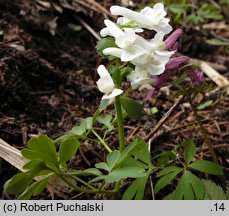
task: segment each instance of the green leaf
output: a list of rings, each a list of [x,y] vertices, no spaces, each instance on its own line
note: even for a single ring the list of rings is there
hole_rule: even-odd
[[[203,183],[198,177],[194,175],[189,171],[185,171],[179,181],[175,191],[175,199],[180,200],[184,199],[185,200],[203,199],[204,193],[204,187]]]
[[[71,139],[66,140],[62,143],[60,144],[59,155],[59,162],[60,164],[72,159],[73,155],[74,156],[80,145],[79,141],[78,140],[74,138],[69,138]]]
[[[35,168],[37,169],[39,166],[41,170],[46,168],[46,166],[44,162],[45,161],[43,161],[39,159],[34,159],[36,160],[32,160],[25,164],[23,167],[24,170],[31,170]]]
[[[123,179],[130,178],[137,178],[146,176],[145,169],[138,167],[120,167],[122,168],[118,168],[109,173],[105,178],[105,182],[107,183],[111,183],[118,182]]]
[[[113,125],[111,124],[112,116],[110,114],[106,114],[102,116],[98,116],[96,119],[98,122],[106,126],[110,132],[113,128]]]
[[[180,145],[184,147],[184,158],[187,165],[190,164],[190,163],[193,159],[196,153],[196,146],[194,142],[192,141],[194,140],[186,140],[185,142]]]
[[[157,174],[156,178],[157,177],[160,177],[168,174],[173,172],[182,171],[183,169],[179,167],[173,166],[169,166],[164,168]]]
[[[80,125],[76,126],[72,128],[71,133],[75,134],[76,135],[83,135],[86,131],[87,130],[86,123],[85,119],[83,119],[82,121],[81,119]]]
[[[72,128],[71,133],[75,134],[79,136],[84,134],[85,133],[87,132],[85,131],[92,129],[93,121],[93,117],[87,117],[86,119],[82,119],[80,122],[80,125],[76,126]]]
[[[208,174],[217,175],[222,175],[224,174],[222,168],[218,165],[213,162],[205,160],[199,160],[201,161],[197,161],[190,164],[189,167],[190,168],[203,172]]]
[[[108,70],[112,75],[113,80],[117,87],[121,86],[122,82],[121,72],[120,69],[119,70],[116,66],[112,65],[109,65]]]
[[[92,174],[96,176],[98,176],[103,175],[101,171],[95,168],[89,168],[85,170],[84,169],[83,173]]]
[[[136,199],[134,200],[142,200],[144,196],[145,189],[150,173],[144,177],[135,179],[130,185],[127,189],[123,195],[122,200],[130,200],[134,198]]]
[[[30,139],[28,143],[28,148],[30,149],[23,149],[21,152],[23,156],[31,160],[36,159],[40,159],[48,163],[55,165],[57,165],[57,156],[54,142],[47,136],[45,135],[40,135],[40,136],[33,138]]]
[[[145,112],[142,105],[137,102],[134,100],[128,97],[122,96],[121,95],[120,100],[121,104],[124,110],[127,112],[128,116],[134,120],[136,120],[142,117],[145,113]]]
[[[101,100],[98,110],[100,111],[98,112],[101,112],[106,109],[109,104],[109,99],[103,99],[105,100]]]
[[[18,198],[18,200],[29,200],[32,196],[36,196],[40,194],[45,188],[48,183],[49,177],[46,177],[42,179],[36,182],[35,182],[28,187]]]
[[[107,165],[110,172],[115,166],[119,160],[121,156],[121,155],[120,151],[115,150],[115,151],[112,152],[108,155],[107,160]]]
[[[204,184],[205,190],[205,194],[203,199],[206,200],[227,200],[227,199],[223,190],[222,187],[221,187],[217,185],[213,181],[209,180],[202,180],[202,181]]]
[[[227,200],[229,200],[229,181],[227,181],[227,184],[225,196],[226,196]]]
[[[163,200],[175,200],[175,191],[172,192],[164,197]]]
[[[69,133],[71,134],[66,134],[59,137],[54,141],[55,144],[64,142],[65,141],[69,139],[69,138],[73,138],[77,139],[79,136],[75,134]]]
[[[140,167],[146,169],[150,167],[144,163],[143,163],[136,159],[131,157],[128,157],[125,159],[121,161],[123,162],[119,163],[123,166],[121,167],[126,167],[131,166]]]
[[[68,23],[67,25],[69,29],[76,31],[80,31],[82,28],[82,26],[74,24],[75,23]]]
[[[109,171],[109,167],[108,167],[107,163],[103,162],[101,162],[96,164],[95,163],[95,167],[99,169],[103,169],[104,170]]]
[[[128,145],[123,151],[119,160],[119,163],[123,160],[127,158],[127,157],[132,155],[133,152],[138,145],[141,144],[142,140],[142,139],[138,137]]]
[[[143,139],[139,137],[138,140],[138,146],[134,149],[133,153],[133,157],[134,156],[140,160],[141,161],[149,165],[149,166],[152,165],[151,158],[151,156],[149,152],[148,147],[144,140]]]
[[[173,151],[164,151],[158,155],[157,162],[159,166],[164,166],[168,165],[170,161],[176,159],[176,153]]]
[[[112,116],[110,114],[106,114],[102,116],[98,116],[96,120],[100,123],[105,125],[109,125],[112,119]]]
[[[171,166],[172,167],[168,167],[164,169],[160,172],[159,173],[157,176],[158,177],[162,176],[157,182],[155,186],[155,193],[157,193],[163,188],[171,182],[182,170],[182,168]]]
[[[138,167],[120,167],[116,169],[115,169],[107,174],[109,175],[106,175],[98,176],[91,180],[90,183],[95,182],[101,180],[106,180],[104,181],[108,184],[118,182],[123,179],[130,178],[140,178],[146,176],[145,169]]]
[[[203,103],[196,108],[199,110],[203,110],[211,106],[213,102],[213,100],[209,100]]]
[[[7,181],[4,185],[4,190],[9,194],[18,194],[23,192],[29,185],[33,181],[34,175],[30,172],[22,172],[17,174]]]
[[[107,37],[105,38],[104,38],[97,42],[96,49],[99,55],[103,57],[105,57],[104,53],[103,55],[103,50],[107,48],[113,47],[117,47],[117,45],[115,43],[115,39],[112,37]]]

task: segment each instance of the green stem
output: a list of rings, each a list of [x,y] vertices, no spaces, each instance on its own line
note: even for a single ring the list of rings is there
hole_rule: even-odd
[[[211,155],[212,158],[215,163],[219,165],[219,163],[215,152],[212,144],[205,128],[203,125],[199,115],[197,112],[197,111],[192,101],[191,95],[190,95],[188,91],[187,92],[184,86],[183,88],[184,92],[193,112],[199,125],[203,135],[205,143],[206,143],[210,151]]]
[[[117,118],[118,131],[119,139],[119,148],[120,152],[124,152],[123,151],[125,148],[125,144],[124,131],[123,120],[121,106],[120,100],[120,96],[116,96],[115,99],[115,106]]]
[[[93,133],[99,140],[107,150],[110,154],[112,151],[108,145],[96,132],[97,131],[92,130]]]
[[[117,193],[117,190],[106,190],[96,189],[92,189],[92,190],[79,187],[73,183],[63,176],[60,175],[59,177],[66,183],[71,187],[76,190],[83,193],[91,193],[106,194],[111,195]]]
[[[86,182],[80,178],[76,176],[70,176],[73,178],[77,181],[83,184],[89,188],[93,190],[95,189],[97,188],[95,188],[87,182]]]

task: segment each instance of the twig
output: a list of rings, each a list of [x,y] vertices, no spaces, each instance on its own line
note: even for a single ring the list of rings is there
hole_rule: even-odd
[[[88,24],[78,16],[76,15],[73,16],[86,28],[84,29],[87,29],[97,40],[101,40],[101,38]]]
[[[152,197],[153,200],[155,200],[155,196],[153,182],[151,174],[149,178],[150,182],[150,185]],[[151,152],[151,140],[149,140],[148,143],[148,151]]]
[[[145,141],[149,141],[153,136],[160,128],[167,120],[171,115],[177,107],[181,102],[183,100],[184,96],[181,96],[175,103],[168,111],[160,120],[154,128],[144,139]]]
[[[227,89],[227,94],[229,94],[229,80],[225,78],[225,77],[220,74],[208,64],[207,63],[203,61],[199,61],[200,63],[200,67],[203,72],[214,82],[218,85],[217,86],[221,87],[225,87],[226,85]]]

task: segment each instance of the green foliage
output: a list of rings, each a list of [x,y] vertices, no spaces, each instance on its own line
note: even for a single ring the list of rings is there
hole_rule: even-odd
[[[69,138],[71,139],[68,139],[60,144],[59,155],[59,161],[57,161],[61,164],[66,163],[68,161],[72,159],[72,158],[75,154],[80,145],[79,141],[78,140],[74,138]]]
[[[159,178],[155,186],[155,193],[158,193],[162,189],[169,184],[176,178],[178,179],[178,183],[176,188],[174,192],[168,195],[165,199],[191,199],[189,200],[196,199],[203,199],[204,195],[205,188],[203,182],[195,175],[190,171],[196,170],[207,174],[218,175],[222,175],[223,172],[220,166],[210,161],[205,160],[197,161],[193,161],[196,154],[196,146],[193,140],[187,140],[170,152],[177,152],[181,148],[183,149],[185,165],[182,162],[183,168],[175,166],[171,166],[163,167],[156,177]],[[182,174],[179,180],[179,175],[181,172]]]
[[[203,199],[206,200],[226,200],[227,198],[224,191],[223,191],[222,187],[221,187],[212,181],[210,180],[202,180],[204,184],[205,190],[205,194]]]
[[[82,30],[82,26],[74,24],[75,23],[69,23],[68,22],[67,27],[72,30],[77,32]]]
[[[131,98],[125,96],[121,96],[123,97],[120,97],[120,101],[123,108],[127,113],[129,117],[133,119],[134,120],[136,120],[140,118],[144,115],[145,112],[142,105],[137,102]]]
[[[79,141],[75,138],[72,137],[64,139],[60,144],[59,151],[57,151],[53,140],[51,140],[48,136],[44,135],[39,136],[34,138],[31,138],[28,144],[28,148],[21,150],[21,154],[30,161],[23,166],[26,171],[18,174],[13,177],[5,183],[4,188],[7,193],[12,194],[21,194],[17,199],[30,199],[31,196],[35,196],[41,193],[44,189],[48,183],[50,176],[55,175],[59,175],[63,172],[66,167],[66,162],[72,159],[80,145]],[[37,181],[33,183],[36,178]]]
[[[89,182],[94,182],[103,180],[107,183],[113,183],[118,182],[123,179],[130,178],[142,178],[148,175],[147,174],[146,171],[151,169],[152,166],[149,153],[145,142],[141,138],[137,138],[126,147],[122,153],[116,150],[110,153],[107,157],[106,162],[100,162],[95,165],[97,170],[93,169],[93,173],[97,176]],[[106,175],[101,172],[98,171],[100,170],[109,172]],[[88,172],[88,170],[85,171]]]
[[[98,116],[96,119],[97,121],[105,126],[105,127],[109,132],[113,130],[114,126],[113,127],[111,120],[112,122],[112,116],[109,114],[104,114],[106,115]]]
[[[222,14],[221,13],[220,9],[213,5],[208,3],[203,3],[200,7],[196,12],[196,14],[193,14],[189,15],[187,20],[193,23],[194,24],[196,24],[204,22],[204,20],[208,19],[217,20],[222,20],[223,18]]]
[[[72,128],[71,133],[77,135],[84,135],[87,131],[88,133],[88,130],[92,129],[93,121],[93,117],[89,117],[84,119],[83,118],[80,122],[80,125],[76,126]]]
[[[176,23],[182,23],[180,22],[186,23],[197,24],[202,23],[208,20],[222,20],[223,18],[220,8],[219,9],[216,5],[203,1],[199,1],[197,4],[199,5],[194,5],[197,7],[193,7],[193,6],[189,0],[180,0],[176,1],[172,0],[164,0],[163,2],[165,3],[168,8],[169,12],[171,13],[173,22]],[[224,2],[227,2],[229,0],[224,0],[226,1],[221,1],[220,4],[228,4]]]
[[[97,42],[96,49],[99,55],[103,57],[107,57],[103,54],[103,50],[107,48],[113,47],[117,47],[117,46],[113,37],[108,37],[104,38]]]
[[[223,175],[223,171],[221,167],[213,162],[205,160],[200,160],[202,161],[196,161],[190,164],[189,167],[190,168],[209,174],[216,175]]]
[[[184,159],[187,165],[190,164],[190,163],[193,159],[196,153],[196,146],[194,142],[192,141],[194,140],[186,140],[185,142],[180,145],[184,147]]]
[[[129,200],[133,199],[138,200],[142,200],[144,196],[145,189],[150,173],[151,172],[148,172],[145,177],[138,178],[133,181],[127,189],[123,195],[122,200]]]
[[[203,103],[196,108],[199,110],[203,110],[211,106],[213,102],[212,100],[209,100]]]
[[[175,199],[179,200],[183,199],[185,200],[202,199],[204,195],[204,186],[202,181],[196,176],[189,171],[184,171],[184,172],[180,180],[179,181],[175,191]]]
[[[158,173],[157,177],[161,177],[160,178],[157,182],[155,186],[155,193],[157,193],[163,188],[171,182],[182,170],[182,168],[177,167],[173,166],[169,166],[163,169]]]
[[[164,151],[158,155],[157,154],[156,160],[157,158],[157,165],[160,166],[164,166],[168,165],[170,161],[172,161],[176,159],[176,152],[172,150],[173,151]]]

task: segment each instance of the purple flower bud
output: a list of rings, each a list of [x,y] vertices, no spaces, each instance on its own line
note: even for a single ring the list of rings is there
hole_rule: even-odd
[[[179,45],[175,43],[177,43],[177,39],[183,34],[183,31],[180,29],[178,29],[174,31],[165,41],[165,50],[176,50],[178,46]]]
[[[167,69],[165,70],[169,70],[177,68],[182,64],[185,64],[189,62],[190,60],[190,58],[186,56],[181,56],[177,57],[170,59],[168,63],[167,63],[165,68]]]
[[[160,88],[164,86],[171,76],[173,72],[172,70],[166,70],[164,73],[159,76],[157,76],[154,80],[152,85],[154,88],[159,90]]]
[[[193,70],[195,69],[190,70],[188,71],[189,75],[189,76],[194,83],[195,81],[199,83],[200,85],[204,80],[204,76],[203,72],[197,69]]]
[[[158,90],[156,89],[154,89],[150,91],[147,95],[146,99],[149,100],[154,97],[158,94]]]

